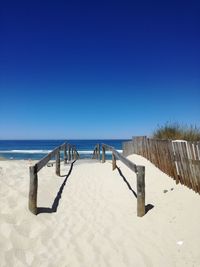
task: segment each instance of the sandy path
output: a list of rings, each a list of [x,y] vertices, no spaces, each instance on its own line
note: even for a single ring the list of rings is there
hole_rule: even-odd
[[[199,239],[200,233],[200,196],[183,186],[175,185],[174,181],[140,156],[133,155],[128,157],[139,164],[146,164],[146,204],[155,205],[143,218],[137,218],[136,213],[136,198],[116,169],[113,172],[109,161],[104,164],[98,163],[75,163],[64,187],[60,198],[56,196],[66,177],[57,177],[54,173],[54,168],[45,167],[39,174],[38,206],[43,208],[43,212],[36,216],[32,215],[27,208],[27,198],[29,182],[28,173],[29,161],[0,161],[0,195],[1,199],[0,206],[1,215],[0,232],[0,266],[44,266],[60,267],[64,266],[77,267],[104,267],[163,266],[200,266],[200,243]],[[136,187],[135,175],[121,163],[117,162],[124,176],[134,191]],[[62,166],[62,175],[67,174],[71,166]],[[53,203],[54,213],[44,213],[44,211],[51,212]],[[162,190],[168,190],[165,194]]]

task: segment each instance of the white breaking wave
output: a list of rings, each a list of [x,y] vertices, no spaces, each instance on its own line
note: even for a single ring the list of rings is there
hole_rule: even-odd
[[[24,154],[47,154],[51,152],[53,150],[3,150],[5,151],[0,151],[0,153],[17,153],[21,154],[19,153]]]
[[[91,150],[86,150],[84,151],[78,150],[78,153],[81,154],[92,154],[94,152]]]
[[[0,151],[0,153],[5,153],[3,154],[10,153],[25,154],[47,154],[51,152],[53,150],[2,150],[4,151]],[[81,154],[93,154],[93,150],[78,150],[78,153]],[[106,151],[107,154],[111,154],[112,152],[110,151]],[[120,153],[122,153],[122,150],[116,150]]]

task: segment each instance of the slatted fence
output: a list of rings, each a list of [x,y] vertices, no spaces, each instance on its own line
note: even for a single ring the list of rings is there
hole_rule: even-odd
[[[170,176],[175,179],[177,183],[181,183],[194,190],[195,192],[200,193],[200,142],[192,142],[180,141],[164,140],[152,139],[144,136],[142,137],[133,137],[132,141],[126,142],[123,145],[123,155],[127,156],[131,154],[138,154],[146,158],[150,161],[157,167]]]

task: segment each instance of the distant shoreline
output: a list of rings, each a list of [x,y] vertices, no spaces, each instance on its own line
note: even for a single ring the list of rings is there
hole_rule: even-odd
[[[116,148],[120,153],[122,150],[122,143],[126,141],[125,139],[117,139],[115,140],[66,140],[68,141],[62,140],[30,140],[32,141],[24,140],[18,140],[0,141],[0,158],[11,159],[9,160],[26,159],[39,160],[49,153],[58,146],[65,142],[68,143],[69,141],[72,145],[76,146],[77,150],[82,158],[92,158],[93,150],[96,144],[107,143]],[[110,158],[112,154],[107,153]]]

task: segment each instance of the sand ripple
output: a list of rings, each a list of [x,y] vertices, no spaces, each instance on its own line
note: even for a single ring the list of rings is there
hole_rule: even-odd
[[[146,165],[146,204],[152,204],[156,206],[142,218],[136,217],[136,198],[116,169],[113,173],[110,162],[105,163],[81,164],[75,163],[72,171],[66,182],[60,198],[56,197],[66,177],[56,177],[53,168],[44,168],[39,175],[38,206],[43,208],[42,210],[50,211],[53,205],[57,207],[57,212],[47,213],[43,212],[36,216],[32,215],[27,208],[27,201],[29,182],[28,172],[29,162],[21,161],[0,162],[0,195],[1,199],[0,206],[1,215],[0,234],[0,267],[26,266],[59,267],[121,267],[146,266],[151,267],[170,266],[199,266],[200,259],[199,246],[200,200],[199,196],[182,186],[176,186],[173,180],[169,178],[144,159],[137,156],[130,156],[133,160]],[[136,176],[121,163],[117,163],[132,189],[136,190]],[[62,174],[67,174],[71,166],[62,166]],[[182,247],[177,245],[177,240],[184,240]],[[164,195],[163,190],[171,188],[175,188]],[[55,205],[55,199],[59,202]],[[195,210],[190,208],[195,206]],[[187,203],[183,200],[187,199]]]

